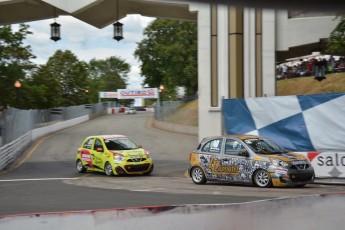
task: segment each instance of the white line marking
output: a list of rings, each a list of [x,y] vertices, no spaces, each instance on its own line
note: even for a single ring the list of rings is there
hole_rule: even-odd
[[[53,180],[68,180],[79,179],[77,178],[38,178],[34,179],[18,179],[4,180],[0,180],[0,182],[9,182],[24,181],[38,181]]]

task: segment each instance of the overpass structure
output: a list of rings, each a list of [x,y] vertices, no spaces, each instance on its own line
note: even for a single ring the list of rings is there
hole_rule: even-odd
[[[282,60],[296,56],[309,54],[314,51],[322,51],[322,39],[327,38],[338,22],[334,18],[335,12],[308,13],[309,8],[313,11],[318,4],[329,10],[329,6],[339,7],[345,4],[334,1],[335,6],[330,3],[334,0],[325,2],[321,1],[303,1],[302,5],[297,1],[288,1],[295,6],[302,6],[303,10],[289,9],[277,9],[277,7],[286,7],[288,3],[282,3],[278,6],[276,1],[271,0],[265,1],[267,8],[258,8],[257,1],[220,0],[210,1],[149,0],[26,0],[0,0],[0,25],[54,18],[60,15],[69,15],[98,28],[102,28],[130,14],[139,14],[143,16],[197,21],[198,29],[198,46],[199,120],[199,139],[206,136],[222,134],[223,130],[221,104],[223,98],[247,98],[252,97],[275,96],[276,92],[276,62]]]

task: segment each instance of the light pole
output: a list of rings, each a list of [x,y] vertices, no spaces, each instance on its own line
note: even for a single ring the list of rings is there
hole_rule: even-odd
[[[19,91],[21,87],[21,85],[20,81],[17,80],[14,84],[14,86],[16,89],[16,106],[18,109],[19,105]]]
[[[160,102],[160,106],[162,106],[163,102],[163,96],[164,86],[161,84],[159,87],[159,92],[161,96],[159,97],[161,98]]]

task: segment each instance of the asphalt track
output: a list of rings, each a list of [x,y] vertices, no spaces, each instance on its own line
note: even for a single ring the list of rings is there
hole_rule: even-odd
[[[188,164],[189,152],[196,148],[198,141],[197,137],[157,130],[150,127],[151,113],[139,113],[132,115],[105,115],[84,123],[61,131],[39,139],[6,171],[0,173],[0,216],[16,214],[89,210],[146,206],[193,204],[219,204],[238,203],[286,197],[299,197],[304,195],[338,193],[344,191],[344,186],[338,185],[332,185],[310,184],[303,188],[272,188],[262,189],[250,186],[210,183],[203,185],[195,185],[185,174]],[[75,158],[76,150],[86,136],[96,134],[123,134],[130,137],[145,148],[149,150],[155,163],[154,173],[150,176],[107,177],[103,174],[95,173],[78,174],[75,168]]]

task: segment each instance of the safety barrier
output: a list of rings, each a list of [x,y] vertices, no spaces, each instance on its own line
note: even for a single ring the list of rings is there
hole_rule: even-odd
[[[32,142],[33,141],[45,135],[76,125],[89,120],[89,115],[65,121],[58,122],[50,125],[35,129],[31,131],[11,142],[1,147],[0,148],[0,170],[4,169],[8,165],[14,161],[25,149],[29,147]]]

